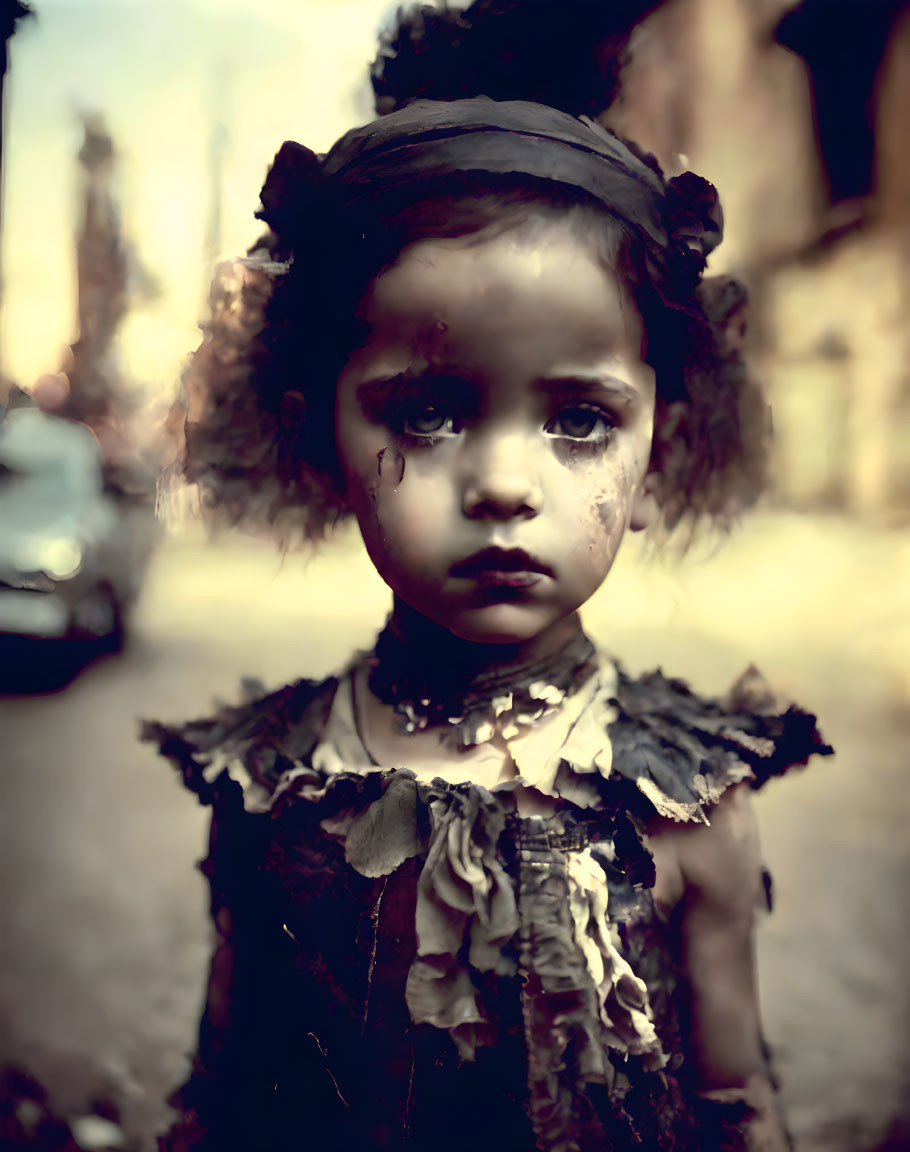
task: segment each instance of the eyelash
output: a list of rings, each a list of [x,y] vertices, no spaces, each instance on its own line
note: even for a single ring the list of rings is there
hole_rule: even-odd
[[[545,431],[552,436],[567,440],[591,444],[607,444],[616,426],[615,421],[611,415],[596,405],[582,403],[562,408],[545,426]],[[559,422],[571,415],[577,417],[582,414],[582,424],[591,423],[588,431],[580,435],[570,433],[564,430],[560,432],[556,430]]]
[[[418,444],[432,443],[439,438],[455,436],[461,431],[465,417],[457,411],[457,405],[424,402],[402,407],[396,405],[390,424],[397,433]],[[615,427],[615,421],[611,415],[596,405],[580,403],[563,408],[544,424],[544,431],[555,438],[589,444],[607,444]],[[560,423],[572,419],[584,430],[572,432],[563,427],[560,432]],[[429,423],[440,421],[435,428],[421,428],[414,426],[419,419]]]
[[[455,412],[452,405],[425,403],[415,405],[396,414],[397,432],[416,440],[432,440],[438,437],[457,435],[461,428],[463,421]],[[438,416],[440,420],[439,426],[431,429],[420,429],[413,426],[416,420],[425,419],[429,414],[433,414],[428,423]]]

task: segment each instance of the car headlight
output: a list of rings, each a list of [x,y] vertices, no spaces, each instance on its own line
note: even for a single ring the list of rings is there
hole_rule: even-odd
[[[64,580],[72,577],[78,572],[82,564],[83,552],[79,541],[70,536],[36,538],[24,544],[16,558],[18,566],[24,571],[42,571],[53,579]]]

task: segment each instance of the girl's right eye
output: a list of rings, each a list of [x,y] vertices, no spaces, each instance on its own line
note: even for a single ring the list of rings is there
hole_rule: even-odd
[[[402,416],[401,423],[402,430],[405,434],[420,437],[430,437],[436,435],[450,435],[456,433],[455,421],[449,410],[443,406],[431,404],[415,408]]]

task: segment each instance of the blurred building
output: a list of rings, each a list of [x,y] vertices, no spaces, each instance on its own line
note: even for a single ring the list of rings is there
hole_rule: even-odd
[[[64,413],[97,429],[110,423],[117,409],[125,405],[121,375],[116,356],[115,335],[128,309],[128,266],[126,249],[121,233],[120,214],[113,186],[114,144],[100,116],[83,116],[84,140],[78,157],[82,171],[81,216],[77,238],[77,281],[78,337],[71,350],[73,363],[68,374],[70,389]]]
[[[910,155],[905,142],[910,113],[910,0],[668,0],[636,29],[619,99],[606,117],[612,127],[653,151],[670,173],[689,166],[717,184],[724,202],[728,232],[714,271],[732,271],[747,279],[753,298],[753,343],[770,391],[777,442],[777,496],[789,506],[842,509],[888,524],[910,516],[910,258]]]

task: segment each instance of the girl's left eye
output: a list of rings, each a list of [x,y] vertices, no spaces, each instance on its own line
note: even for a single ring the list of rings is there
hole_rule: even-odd
[[[599,442],[606,441],[615,427],[614,422],[606,412],[599,408],[586,405],[578,405],[563,409],[547,423],[546,430],[550,434],[564,438]]]

